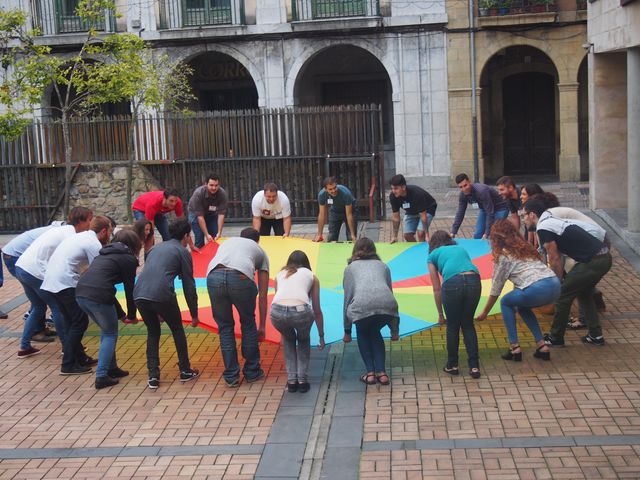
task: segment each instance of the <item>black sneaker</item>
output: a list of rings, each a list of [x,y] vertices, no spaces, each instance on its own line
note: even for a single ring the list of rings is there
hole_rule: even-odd
[[[310,389],[310,384],[307,382],[302,382],[300,383],[299,384],[298,391],[301,393],[305,393],[309,391]]]
[[[605,345],[605,341],[603,336],[594,337],[589,334],[581,338],[583,343],[588,344],[590,344],[598,346],[603,346]]]
[[[228,388],[235,388],[239,387],[240,383],[239,378],[230,379],[226,379],[225,377],[225,382]]]
[[[43,334],[48,337],[56,337],[57,335],[57,331],[48,324],[46,324],[44,331],[43,329]]]
[[[159,379],[155,377],[152,377],[148,379],[148,388],[154,390],[159,388]]]
[[[101,389],[113,386],[118,384],[120,382],[115,378],[113,378],[109,376],[106,376],[102,377],[97,377],[95,381],[95,388],[97,389]]]
[[[298,391],[298,389],[299,385],[297,381],[293,383],[288,382],[286,386],[288,392],[290,393],[294,393]]]
[[[121,378],[125,377],[129,375],[129,372],[121,369],[122,368],[117,367],[116,368],[110,369],[108,370],[107,375],[112,378]]]
[[[33,335],[31,339],[33,342],[44,343],[50,343],[55,341],[55,337],[47,336],[45,332],[41,331]]]
[[[196,369],[188,369],[190,370],[182,371],[180,374],[180,381],[183,383],[190,381],[196,378],[200,375],[200,372]]]
[[[260,369],[257,374],[256,376],[249,378],[245,376],[245,379],[247,383],[252,383],[257,381],[263,378],[265,375],[264,371],[261,369]]]
[[[544,341],[546,345],[551,346],[564,346],[565,344],[564,339],[560,339],[553,337],[550,333],[549,335],[548,333],[544,335]]]
[[[8,319],[8,314],[3,311],[0,310],[0,319]]]
[[[40,353],[40,350],[36,348],[30,346],[29,348],[23,350],[19,350],[17,356],[17,357],[21,359],[30,357],[36,355]]]
[[[79,359],[78,364],[82,366],[89,367],[97,364],[98,360],[93,358],[89,356],[85,356],[80,361]]]
[[[72,366],[74,367],[68,368],[61,368],[60,373],[60,375],[77,375],[88,374],[92,373],[92,371],[91,367],[87,366],[77,365]]]

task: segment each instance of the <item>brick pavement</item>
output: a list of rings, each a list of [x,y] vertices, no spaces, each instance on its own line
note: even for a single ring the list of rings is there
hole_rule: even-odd
[[[566,349],[553,349],[551,363],[532,359],[533,341],[525,327],[519,328],[526,359],[519,365],[498,358],[507,345],[500,316],[491,317],[478,327],[483,378],[476,382],[464,374],[455,379],[440,372],[445,358],[444,330],[435,328],[390,344],[388,358],[393,383],[391,387],[368,387],[364,404],[360,478],[640,478],[640,437],[628,445],[540,446],[490,448],[491,443],[510,438],[538,439],[586,436],[597,439],[618,435],[640,436],[640,379],[638,375],[640,340],[640,278],[626,260],[615,253],[614,268],[601,284],[608,307],[604,322],[607,346],[600,348],[581,345],[577,332],[568,332]],[[264,344],[261,349],[267,374],[266,381],[227,390],[220,378],[222,367],[217,336],[187,327],[190,352],[194,366],[204,372],[198,381],[182,385],[177,379],[177,359],[170,335],[164,335],[161,343],[162,383],[157,393],[146,390],[145,329],[139,325],[122,327],[118,348],[118,360],[132,375],[107,391],[94,391],[92,375],[73,378],[58,376],[59,348],[55,343],[45,346],[41,355],[20,361],[15,357],[24,308],[17,308],[0,325],[0,449],[27,448],[36,456],[39,448],[78,449],[71,459],[54,453],[47,458],[0,458],[0,478],[254,478],[261,455],[254,453],[190,455],[189,448],[252,446],[259,449],[264,446],[282,399],[286,376],[279,346]],[[435,448],[431,440],[480,440],[474,448]],[[23,293],[18,283],[10,277],[0,291],[0,304]],[[174,455],[151,454],[132,456],[140,448],[184,448]],[[96,353],[99,339],[93,326],[85,341],[91,355]],[[90,454],[93,448],[122,447],[122,455]],[[390,239],[390,224],[386,221],[379,229],[381,241]],[[451,220],[438,218],[433,227],[448,229]],[[466,222],[461,232],[468,237],[472,226]],[[393,449],[379,442],[400,442]],[[302,468],[313,477],[319,469]],[[542,324],[547,327],[551,318],[542,315]],[[308,238],[312,233],[302,230],[299,234]]]

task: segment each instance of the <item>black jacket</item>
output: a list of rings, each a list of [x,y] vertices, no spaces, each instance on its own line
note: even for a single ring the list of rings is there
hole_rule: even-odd
[[[115,304],[117,309],[121,312],[116,297],[116,284],[123,283],[127,302],[127,318],[136,319],[136,308],[133,299],[133,291],[138,261],[126,245],[119,242],[115,242],[102,248],[99,255],[91,264],[87,270],[81,277],[76,288],[76,296],[105,304]]]

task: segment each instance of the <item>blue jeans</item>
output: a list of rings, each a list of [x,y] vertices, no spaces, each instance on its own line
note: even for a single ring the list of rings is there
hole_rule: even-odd
[[[22,350],[27,349],[31,346],[30,341],[32,336],[37,332],[42,330],[42,320],[45,316],[47,305],[51,309],[53,321],[60,341],[64,345],[66,337],[67,325],[59,306],[53,294],[40,288],[42,281],[19,267],[16,267],[16,277],[22,285],[26,295],[31,303],[32,307],[24,325],[20,346]]]
[[[345,227],[346,237],[347,241],[356,240],[351,238],[351,233],[345,212],[341,213],[334,212],[329,209],[328,222],[328,229],[329,233],[327,241],[329,242],[338,241],[341,227],[344,222]],[[357,215],[354,208],[353,214],[353,218],[354,228],[357,233]]]
[[[458,367],[459,334],[461,329],[467,353],[469,368],[479,368],[479,357],[477,336],[474,324],[474,316],[481,294],[481,284],[480,275],[475,274],[458,274],[444,282],[442,286],[442,302],[446,317],[447,324],[447,336],[448,368]]]
[[[116,355],[116,347],[118,336],[118,320],[115,305],[109,304],[99,303],[89,299],[80,297],[76,297],[77,302],[80,307],[101,329],[101,338],[96,371],[96,378],[108,376],[108,371],[117,368]]]
[[[392,317],[388,315],[374,315],[354,322],[356,329],[358,347],[362,358],[366,368],[367,373],[372,372],[380,373],[385,371],[385,346],[380,330],[390,322]]]
[[[503,296],[500,301],[504,324],[507,331],[508,341],[512,344],[518,344],[518,339],[516,321],[516,310],[533,335],[536,342],[543,340],[543,336],[536,317],[531,308],[547,305],[555,302],[559,296],[561,287],[559,279],[555,276],[542,279],[523,289],[515,289]]]
[[[254,281],[236,270],[224,268],[211,270],[207,278],[207,285],[213,316],[218,326],[222,357],[225,367],[223,374],[226,381],[233,381],[239,378],[240,369],[238,359],[234,331],[235,323],[232,310],[233,305],[239,313],[242,336],[241,352],[245,360],[243,371],[245,378],[254,378],[260,374],[260,355],[255,314],[257,287]]]
[[[473,239],[481,239],[485,233],[486,219],[486,213],[484,209],[479,209],[478,214],[474,236]],[[509,213],[508,209],[501,210],[495,211],[495,220],[504,219],[508,217]]]
[[[15,264],[20,257],[11,256],[3,253],[2,255],[4,263],[7,269],[11,275],[17,279],[16,270]],[[44,330],[46,326],[45,314],[39,319],[39,327],[37,332]],[[29,312],[31,312],[32,307],[30,307]],[[45,310],[46,313],[46,307]]]
[[[311,347],[310,346],[310,331],[315,318],[311,305],[303,305],[291,306],[272,304],[270,314],[270,318],[273,325],[281,334],[284,351],[285,362],[289,382],[307,382]]]
[[[199,248],[204,247],[205,241],[204,234],[201,229],[198,221],[198,217],[192,213],[189,213],[188,218],[192,228],[194,234],[195,240],[195,246]],[[218,230],[218,214],[208,215],[210,214],[204,216],[204,218],[209,235],[213,237],[217,236]]]
[[[168,224],[167,214],[157,213],[153,221],[154,225],[158,231],[161,235],[164,242],[170,239]],[[141,219],[146,218],[144,212],[137,210],[133,210],[133,216],[136,221]]]

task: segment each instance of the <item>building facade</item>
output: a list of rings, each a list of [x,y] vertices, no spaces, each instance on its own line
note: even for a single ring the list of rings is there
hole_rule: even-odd
[[[381,104],[383,113],[385,169],[388,173],[402,172],[412,181],[425,185],[445,185],[451,181],[445,27],[447,18],[444,0],[160,0],[156,2],[129,2],[122,0],[117,4],[118,16],[108,12],[100,29],[136,33],[156,49],[194,67],[192,84],[197,100],[190,106],[195,110],[235,109],[347,104]],[[8,0],[15,5],[32,12],[32,23],[42,31],[41,41],[57,49],[68,48],[78,41],[86,27],[74,15],[77,0]]]
[[[474,154],[472,92],[472,75],[476,86],[477,150],[480,178],[486,181],[494,180],[504,174],[575,182],[588,177],[589,165],[587,90],[586,27],[586,2],[571,0],[482,0],[473,7],[470,24],[469,3],[450,0],[448,4],[448,25],[447,44],[451,171],[472,173]],[[469,26],[475,27],[472,47]]]
[[[593,153],[591,161],[590,202],[591,209],[627,209],[627,230],[634,233],[640,233],[640,1],[596,0],[589,5],[589,107],[591,112],[589,128],[590,134],[590,148]]]

